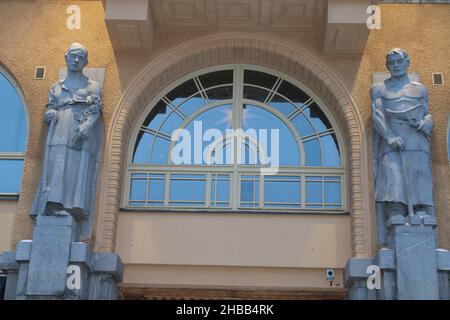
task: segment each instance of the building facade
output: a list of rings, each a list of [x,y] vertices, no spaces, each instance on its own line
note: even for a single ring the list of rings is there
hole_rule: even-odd
[[[445,1],[414,1],[422,3],[403,3],[399,1],[315,0],[221,0],[45,1],[5,0],[0,2],[0,105],[2,114],[0,134],[0,198],[0,252],[14,252],[21,241],[34,238],[35,218],[29,215],[39,184],[44,159],[47,125],[43,122],[50,88],[59,80],[65,66],[64,56],[71,43],[82,43],[89,51],[89,66],[98,71],[103,85],[103,142],[101,146],[94,208],[91,213],[91,227],[80,240],[94,253],[115,253],[123,264],[123,274],[114,280],[118,283],[117,298],[130,299],[203,298],[322,299],[346,299],[350,293],[344,270],[350,259],[367,259],[377,256],[378,249],[372,154],[372,117],[370,89],[375,80],[386,76],[385,54],[395,46],[407,50],[411,59],[410,74],[428,88],[430,112],[434,119],[431,149],[434,207],[438,248],[450,249],[450,172],[448,150],[450,95],[445,79],[450,73],[449,53],[450,5]],[[171,136],[174,129],[184,128],[195,136],[195,121],[202,121],[204,129],[278,129],[280,137],[279,169],[276,175],[259,176],[260,165],[245,158],[242,164],[209,165],[201,159],[196,162],[193,149],[191,162],[178,165],[170,157],[174,142]],[[441,288],[449,285],[447,275],[439,278]],[[252,149],[251,142],[243,150]]]

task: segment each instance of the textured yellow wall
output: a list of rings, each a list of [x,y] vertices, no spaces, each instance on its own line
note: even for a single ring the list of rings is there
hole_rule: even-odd
[[[90,54],[90,67],[106,67],[104,117],[105,127],[108,128],[115,107],[124,89],[145,64],[166,50],[190,39],[204,35],[209,31],[199,31],[194,34],[187,34],[184,30],[174,34],[156,33],[156,49],[147,55],[119,54],[113,52],[103,18],[104,12],[101,1],[85,1],[1,0],[0,5],[0,62],[16,79],[23,91],[27,102],[30,121],[29,140],[21,196],[18,203],[15,225],[12,237],[12,246],[19,240],[31,237],[32,221],[27,214],[38,183],[42,154],[42,147],[46,130],[42,121],[48,90],[57,79],[59,68],[64,66],[63,55],[71,42],[80,42],[88,47]],[[323,55],[320,51],[318,39],[298,32],[271,34],[294,45],[301,45],[314,52],[337,73],[352,92],[365,122],[368,140],[371,126],[369,90],[372,72],[385,71],[384,61],[386,52],[393,47],[402,47],[410,52],[412,61],[411,70],[419,73],[423,82],[430,90],[430,108],[435,118],[436,125],[432,141],[434,182],[441,247],[450,248],[450,232],[449,193],[450,175],[447,157],[447,120],[450,107],[450,95],[449,86],[432,86],[431,72],[444,72],[444,76],[450,77],[450,64],[448,60],[450,49],[450,5],[382,5],[382,29],[371,32],[364,55],[360,57],[340,57]],[[67,30],[66,25],[66,8],[72,4],[80,5],[82,13],[82,30]],[[47,66],[46,80],[33,80],[35,66]]]

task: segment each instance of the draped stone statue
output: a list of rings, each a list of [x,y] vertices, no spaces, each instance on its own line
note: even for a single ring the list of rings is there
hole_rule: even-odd
[[[84,75],[83,70],[88,62],[88,52],[86,48],[78,43],[73,43],[65,55],[67,67],[67,77],[54,85],[49,92],[47,107],[44,119],[45,123],[49,125],[45,148],[41,179],[31,210],[31,215],[49,215],[72,214],[78,221],[87,219],[92,213],[94,204],[99,158],[99,154],[102,138],[102,125],[101,121],[102,107],[102,88],[100,84]]]
[[[433,125],[433,120],[429,111],[427,90],[422,84],[410,80],[407,70],[410,64],[409,54],[405,51],[397,48],[388,52],[386,59],[386,65],[390,72],[391,77],[384,81],[373,85],[371,89],[372,109],[372,117],[375,129],[374,146],[375,198],[377,204],[377,213],[380,217],[380,211],[384,211],[383,220],[398,216],[421,217],[432,215],[433,204],[432,177],[430,158],[430,137]]]

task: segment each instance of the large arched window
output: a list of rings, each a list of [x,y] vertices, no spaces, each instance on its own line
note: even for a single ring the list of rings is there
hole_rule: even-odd
[[[129,209],[158,208],[182,209],[295,211],[320,212],[343,212],[345,208],[344,194],[345,172],[339,146],[339,135],[325,109],[319,106],[320,102],[293,80],[261,68],[242,66],[233,66],[201,72],[183,79],[160,96],[141,119],[134,133],[133,149],[130,154],[123,205]]]
[[[0,162],[0,196],[15,196],[19,194],[27,141],[28,131],[26,112],[23,97],[20,90],[12,79],[0,67]]]

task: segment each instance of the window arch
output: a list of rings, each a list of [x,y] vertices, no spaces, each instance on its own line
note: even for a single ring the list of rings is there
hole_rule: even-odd
[[[12,78],[4,70],[0,68],[0,160],[0,175],[2,178],[0,181],[0,195],[5,196],[15,196],[19,194],[22,177],[28,133],[28,120],[23,96],[20,90]]]
[[[123,205],[128,208],[183,208],[233,210],[315,211],[341,212],[345,210],[345,199],[344,195],[345,173],[340,145],[340,138],[332,119],[317,99],[293,80],[263,68],[238,65],[200,72],[185,78],[161,95],[142,118],[133,135],[134,144],[130,154]],[[277,173],[261,174],[263,168],[273,166],[278,145]],[[235,133],[244,132],[243,136]]]

